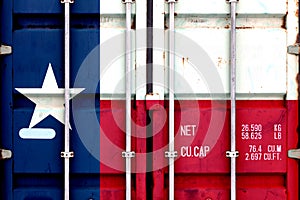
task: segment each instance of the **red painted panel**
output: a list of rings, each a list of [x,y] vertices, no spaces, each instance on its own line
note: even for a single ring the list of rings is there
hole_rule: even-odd
[[[125,149],[125,136],[124,132],[125,122],[125,101],[101,101],[100,106],[100,156],[101,160],[100,167],[101,174],[108,173],[121,173],[125,168],[123,160],[121,156],[122,151]]]
[[[288,149],[294,149],[297,147],[299,147],[298,143],[299,125],[299,121],[298,117],[299,115],[298,110],[299,112],[298,104],[299,106],[299,101],[295,100],[292,101],[290,100],[286,102],[287,112],[288,113],[287,118],[287,129],[288,133],[287,138],[287,145]],[[299,161],[294,159],[287,159],[287,189],[288,199],[292,200],[293,199],[299,199],[299,165]]]
[[[287,150],[287,144],[286,139],[287,135],[286,121],[287,115],[286,108],[282,107],[279,102],[268,101],[270,107],[267,107],[266,102],[248,101],[249,103],[258,105],[252,108],[244,107],[245,102],[237,103],[237,121],[236,125],[237,143],[237,148],[240,152],[240,156],[237,160],[237,172],[286,172]],[[225,156],[225,152],[230,149],[230,134],[229,130],[230,124],[230,112],[229,107],[221,109],[219,106],[216,111],[210,108],[206,108],[207,102],[202,105],[202,100],[199,106],[200,112],[195,112],[194,108],[181,107],[176,113],[176,126],[177,133],[176,148],[181,157],[176,163],[176,172],[204,173],[228,172],[229,164],[228,160]],[[208,130],[210,126],[218,126],[222,128],[220,134]],[[213,124],[217,117],[218,124]],[[212,116],[215,111],[216,117]]]
[[[243,100],[245,101],[237,101],[237,123],[236,127],[237,141],[237,149],[241,155],[237,158],[237,199],[285,199],[294,200],[298,199],[298,166],[297,161],[287,158],[287,151],[297,147],[298,106],[296,101]],[[230,159],[225,157],[226,151],[230,149],[230,103],[225,101],[199,101],[186,100],[175,102],[175,147],[180,157],[175,161],[175,193],[176,199],[230,199]],[[133,161],[133,172],[137,172],[132,178],[132,189],[133,199],[145,199],[147,195],[155,199],[168,199],[168,160],[164,157],[164,153],[168,148],[168,114],[167,102],[155,101],[150,102],[140,101],[134,101],[132,113],[133,127],[132,148],[137,154]],[[101,164],[101,194],[110,196],[110,199],[123,199],[125,191],[124,159],[120,155],[125,147],[124,120],[125,112],[124,101],[101,101],[100,125],[101,129],[101,161],[109,158],[110,162]],[[146,149],[147,143],[146,126],[151,126],[153,131],[152,174],[152,185],[147,184],[146,173],[147,168]],[[152,114],[151,124],[146,125],[146,112],[148,108]],[[106,180],[112,179],[117,176],[118,184],[107,184]],[[151,190],[151,195],[145,194]],[[151,186],[152,190],[146,188]],[[124,184],[121,188],[119,184]]]
[[[102,200],[110,199],[114,200],[125,199],[125,160],[121,155],[125,148],[125,101],[121,100],[112,101],[108,100],[101,100],[100,105],[100,194]],[[132,102],[132,147],[131,145],[132,151],[135,151],[137,156],[132,159],[132,199],[146,199],[146,139],[145,141],[146,135],[146,109],[144,101]]]
[[[237,114],[237,148],[240,152],[240,156],[237,160],[237,168],[238,172],[256,172],[260,173],[265,172],[279,172],[283,173],[286,172],[287,150],[287,144],[286,139],[287,135],[286,126],[286,110],[283,108],[278,108],[264,108],[238,109]]]

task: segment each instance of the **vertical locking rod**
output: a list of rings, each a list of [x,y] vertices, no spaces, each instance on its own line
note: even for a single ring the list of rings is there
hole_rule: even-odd
[[[230,152],[227,152],[227,156],[230,157],[231,161],[231,200],[236,200],[236,159],[238,155],[238,153],[236,150],[236,5],[238,1],[239,0],[229,0],[230,5],[231,19],[231,25],[230,42],[230,46],[231,74],[230,78],[231,82],[231,91],[230,89],[231,95],[231,144],[231,148]]]
[[[123,3],[125,3],[126,19],[125,43],[126,52],[125,53],[125,79],[126,107],[126,123],[126,152],[123,152],[123,155],[128,155],[126,156],[122,156],[125,157],[126,173],[126,200],[131,200],[131,159],[134,155],[134,152],[131,152],[131,85],[132,87],[131,80],[131,72],[132,74],[131,67],[132,63],[131,56],[131,12],[133,0],[123,0]]]
[[[175,6],[176,0],[168,0],[169,8],[169,71],[168,69],[169,75],[169,153],[175,155],[174,150],[174,74],[174,61],[175,41],[175,37],[174,33],[175,27],[174,23]],[[174,200],[174,166],[175,156],[168,156],[169,160],[169,200]]]
[[[70,29],[70,3],[72,3],[72,1],[68,1],[64,0],[66,1],[61,1],[61,3],[64,3],[65,11],[65,28],[64,32],[65,50],[64,54],[65,56],[64,60],[65,62],[65,91],[64,95],[65,105],[65,119],[64,130],[65,134],[64,149],[64,156],[62,156],[64,159],[64,200],[69,200],[70,198],[70,190],[69,186],[70,180],[70,157],[72,156],[65,156],[70,154],[70,134],[69,130],[70,112],[69,102],[70,96],[70,87],[69,83],[70,79]]]
[[[126,152],[130,152],[131,150],[131,51],[131,2],[127,2],[126,5],[126,45],[126,76],[126,126]],[[126,156],[126,200],[131,200],[131,158]]]

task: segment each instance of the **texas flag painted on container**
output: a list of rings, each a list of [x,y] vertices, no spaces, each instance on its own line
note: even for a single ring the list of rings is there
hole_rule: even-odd
[[[143,200],[236,199],[299,200],[298,139],[299,114],[298,109],[299,84],[295,79],[299,72],[298,17],[298,2],[294,0],[267,1],[263,0],[240,1],[168,0],[9,0],[0,2],[0,71],[1,79],[0,100],[1,104],[0,147],[0,200]]]
[[[100,27],[99,16],[100,3],[98,0],[70,1],[51,0],[37,1],[19,1],[1,1],[0,9],[1,17],[1,105],[1,149],[9,150],[11,157],[5,150],[3,154],[6,159],[1,165],[0,199],[6,200],[45,199],[63,199],[67,196],[75,200],[100,198],[100,173],[99,154],[100,150],[99,117],[99,56]],[[70,3],[69,33],[65,35],[65,6]],[[70,72],[68,76],[65,75],[67,56],[69,52]],[[69,108],[70,120],[65,122],[66,102],[70,104]],[[11,47],[11,52],[3,55],[2,43]],[[69,170],[70,178],[66,178],[65,160],[70,160]],[[69,78],[69,96],[65,97],[66,89],[65,82]],[[65,41],[68,35],[70,43],[69,51],[65,48]],[[66,128],[70,134],[70,140],[65,140]],[[65,192],[66,185],[69,185],[69,193]],[[69,151],[64,147],[69,145]]]

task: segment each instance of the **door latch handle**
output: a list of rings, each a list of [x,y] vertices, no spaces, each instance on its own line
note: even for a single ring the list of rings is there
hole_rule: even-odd
[[[0,149],[0,160],[9,159],[12,157],[12,152],[10,150]]]
[[[292,150],[288,150],[288,156],[289,158],[300,159],[300,149],[290,149]]]

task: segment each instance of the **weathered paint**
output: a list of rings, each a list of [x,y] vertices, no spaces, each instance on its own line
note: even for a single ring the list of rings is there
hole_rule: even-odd
[[[298,108],[296,75],[298,71],[298,56],[286,54],[286,47],[297,42],[298,27],[297,2],[293,0],[270,1],[266,0],[240,0],[238,4],[237,33],[237,98],[237,146],[241,156],[237,160],[237,199],[298,199],[298,164],[296,160],[287,158],[286,150],[297,147]],[[178,101],[175,108],[176,148],[180,156],[175,164],[175,199],[229,199],[229,160],[224,156],[229,147],[229,104],[227,99],[229,92],[229,35],[230,25],[228,4],[224,1],[189,0],[176,3],[175,27],[176,31],[176,78],[175,93]],[[23,140],[19,135],[21,129],[29,126],[34,106],[26,97],[20,95],[14,88],[41,88],[49,61],[53,62],[54,70],[59,88],[63,87],[62,23],[59,19],[62,7],[59,1],[46,1],[42,3],[33,0],[25,1],[16,0],[12,2],[3,1],[1,5],[1,41],[13,46],[13,55],[1,59],[1,102],[2,108],[1,117],[7,121],[1,127],[1,147],[13,150],[13,160],[7,160],[1,168],[4,179],[0,191],[2,199],[62,199],[62,161],[59,155],[62,148],[62,124],[50,117],[37,126],[41,128],[52,126],[57,134],[51,141]],[[71,169],[73,177],[71,184],[72,199],[125,199],[125,188],[124,159],[120,156],[125,147],[124,120],[125,113],[124,102],[124,35],[125,26],[124,11],[125,6],[119,0],[101,1],[99,21],[99,1],[90,0],[86,1],[77,0],[72,6],[72,12],[76,15],[72,24],[72,83],[80,65],[89,52],[99,43],[99,23],[100,25],[101,62],[110,58],[107,66],[100,65],[101,73],[91,74],[100,77],[100,154],[102,163],[100,165],[82,143],[75,128],[71,141],[75,154]],[[143,199],[151,197],[155,199],[168,199],[168,161],[164,156],[168,144],[167,109],[167,60],[168,10],[163,1],[154,1],[154,22],[156,30],[154,34],[154,93],[146,95],[146,49],[146,0],[141,0],[133,4],[133,46],[142,47],[131,54],[135,61],[132,67],[133,79],[132,91],[133,149],[137,155],[133,161],[132,190],[132,199]],[[191,52],[185,41],[191,42],[206,53],[209,63],[208,67],[215,67],[224,89],[211,91],[205,74],[198,71],[193,64],[200,52]],[[148,134],[151,127],[153,136],[151,147],[153,155],[147,157]],[[150,112],[152,117],[147,131],[147,116]],[[84,107],[81,113],[88,114],[91,108]],[[90,95],[90,90],[86,90],[85,98]],[[247,127],[256,131],[246,131]]]
[[[237,7],[237,148],[240,153],[237,163],[237,199],[298,199],[298,180],[297,161],[287,158],[287,149],[297,148],[297,135],[298,113],[296,76],[298,72],[297,56],[287,54],[286,50],[287,46],[296,43],[298,29],[297,2],[290,0],[282,0],[274,2],[263,0],[246,1],[240,0]],[[229,147],[229,121],[230,105],[228,101],[230,82],[229,36],[230,32],[229,6],[226,2],[197,0],[177,1],[175,8],[176,51],[175,78],[175,94],[177,98],[175,121],[176,138],[175,145],[180,157],[175,163],[175,199],[229,199],[230,195],[229,159],[224,156]],[[165,30],[157,30],[154,40],[155,47],[154,52],[154,93],[148,98],[142,89],[146,84],[142,81],[135,81],[136,97],[133,101],[133,124],[136,128],[133,147],[137,154],[133,162],[138,173],[131,178],[135,181],[132,191],[136,199],[151,197],[158,199],[168,199],[168,171],[166,167],[168,162],[164,155],[168,143],[167,110],[167,92],[168,78],[167,74],[168,8],[167,4],[162,8],[162,1],[154,5],[156,28]],[[112,141],[118,141],[118,152],[121,152],[124,142],[120,126],[123,122],[122,102],[124,90],[114,82],[109,81],[112,76],[116,80],[122,82],[123,73],[114,69],[122,70],[122,58],[112,64],[113,70],[99,76],[104,77],[100,97],[100,103],[102,118],[99,123],[104,134],[113,127],[105,124],[115,120],[118,126]],[[215,67],[224,89],[215,91],[213,95],[205,73],[198,72],[194,62],[196,58],[187,42],[192,41],[206,54],[209,61],[207,67]],[[143,170],[147,169],[146,144],[146,115],[150,110],[152,118],[149,126],[153,127],[153,151],[151,166],[153,170],[151,182],[145,184],[146,176]],[[136,80],[143,80],[146,70],[139,64],[133,67]],[[151,187],[152,194],[144,194],[138,193],[140,183],[142,188]],[[120,30],[121,23],[117,24],[108,22],[103,26]],[[123,160],[114,156],[116,167],[122,171]],[[140,64],[143,57],[137,57],[144,51],[138,50],[132,53]],[[254,133],[241,130],[246,127],[257,129]],[[113,170],[106,170],[107,176],[120,173]],[[139,29],[145,26],[136,25],[134,31],[137,38]],[[118,187],[115,195],[124,193],[124,188]],[[186,130],[185,135],[180,137],[180,130]],[[102,37],[109,41],[109,36],[105,34]],[[137,18],[144,15],[135,12]],[[136,43],[136,47],[142,47],[142,43]],[[110,18],[118,16],[111,13]],[[208,133],[215,137],[206,137]],[[137,2],[137,7],[144,4]],[[165,14],[165,20],[160,16]],[[115,187],[111,185],[111,190]]]
[[[0,163],[1,171],[0,199],[6,200],[53,199],[63,199],[63,159],[59,156],[63,150],[63,123],[58,120],[62,118],[63,108],[60,97],[63,93],[62,89],[54,91],[56,87],[64,89],[64,66],[63,51],[64,47],[63,6],[60,1],[47,0],[43,1],[32,0],[26,1],[13,0],[15,1],[1,1],[0,6],[1,12],[1,28],[0,41],[12,47],[12,54],[1,58],[1,108],[0,147],[12,150],[12,158]],[[71,61],[72,65],[71,74],[71,87],[73,87],[77,73],[86,56],[99,44],[99,0],[78,1],[71,8]],[[75,152],[75,157],[71,159],[71,187],[70,191],[71,199],[99,199],[99,162],[91,155],[83,144],[72,119],[71,124],[72,129],[71,148]],[[40,108],[42,112],[38,113],[37,118],[47,114],[51,115],[36,123],[29,125],[35,109],[35,103],[44,103],[52,96],[56,97],[49,101],[49,110]],[[42,87],[49,63],[52,65],[56,83],[45,84],[47,91],[34,90]],[[19,93],[15,88],[26,88],[25,93],[33,99],[39,96],[41,101],[32,102],[25,96]],[[31,138],[24,139],[21,129],[31,127]],[[77,109],[86,116],[92,110],[98,112],[93,105],[93,108],[87,107]],[[51,130],[44,139],[33,136],[38,133],[42,133]],[[81,97],[85,98],[85,102],[89,100],[90,91],[87,87],[86,93]],[[90,80],[95,76],[99,78],[99,69],[89,76]],[[99,133],[99,126],[94,130],[90,127],[89,132]],[[93,62],[99,64],[98,57]],[[99,94],[99,90],[92,91]],[[26,91],[31,91],[30,96]],[[99,147],[94,151],[99,152]]]

